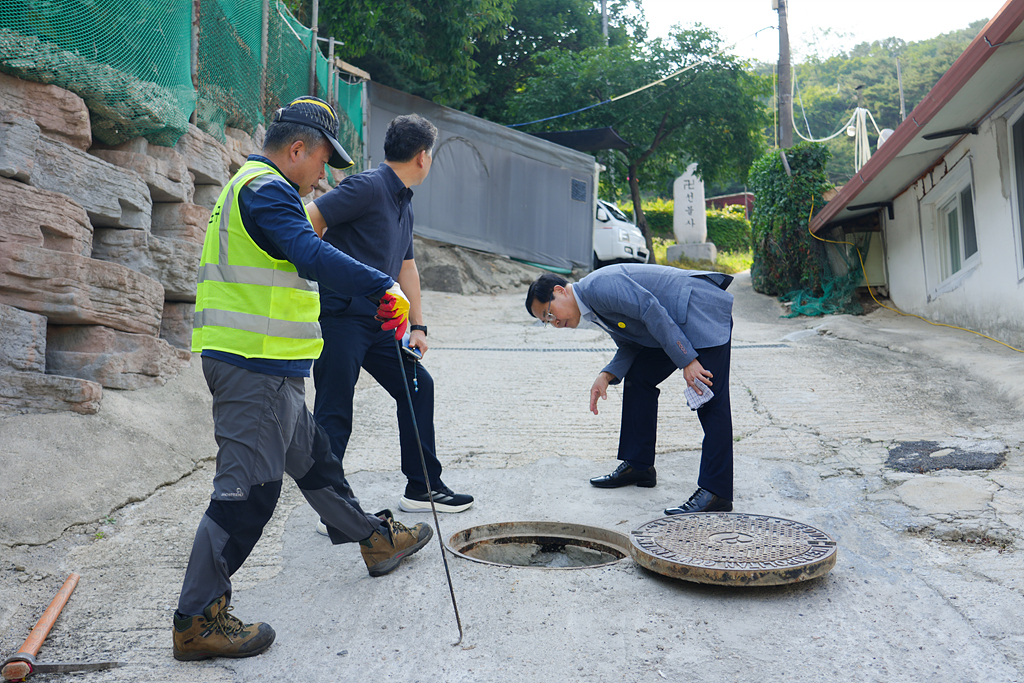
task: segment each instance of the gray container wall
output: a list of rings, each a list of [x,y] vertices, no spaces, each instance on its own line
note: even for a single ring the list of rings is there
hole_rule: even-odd
[[[593,218],[596,205],[597,166],[590,156],[372,82],[367,82],[368,120],[365,130],[366,168],[376,167],[383,159],[383,140],[388,124],[396,115],[417,113],[431,121],[439,130],[431,172],[425,182],[414,190],[414,232],[422,237],[558,268],[591,267]]]

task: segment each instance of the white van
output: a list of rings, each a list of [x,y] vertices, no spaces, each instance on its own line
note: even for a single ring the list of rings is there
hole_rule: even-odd
[[[593,231],[594,269],[613,263],[630,262],[646,263],[650,260],[645,239],[639,228],[620,210],[613,204],[597,199],[596,212]]]

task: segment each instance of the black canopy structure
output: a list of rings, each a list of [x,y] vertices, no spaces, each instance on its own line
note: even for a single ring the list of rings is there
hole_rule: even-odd
[[[530,133],[536,137],[582,152],[590,152],[608,149],[616,149],[625,150],[633,145],[622,139],[612,127],[567,131]]]

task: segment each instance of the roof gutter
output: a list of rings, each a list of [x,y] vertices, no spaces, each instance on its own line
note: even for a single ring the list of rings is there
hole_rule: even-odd
[[[1024,20],[1024,0],[1008,0],[925,97],[861,169],[823,209],[811,221],[810,230],[815,233],[836,218],[860,193],[868,183],[872,180],[918,136],[919,130],[934,118],[956,95],[990,58],[996,48],[1008,38]]]

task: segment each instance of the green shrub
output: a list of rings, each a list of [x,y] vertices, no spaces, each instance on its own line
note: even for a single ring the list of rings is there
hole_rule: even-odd
[[[650,211],[645,208],[644,213],[646,217],[648,226],[651,232],[652,236],[674,236],[673,217],[673,212],[671,208],[667,210],[661,210],[655,209]]]
[[[751,247],[751,230],[750,223],[745,217],[744,208],[739,206],[732,206],[722,209],[708,209],[707,214],[707,241],[714,243],[719,251],[748,251]],[[652,237],[675,241],[673,220],[674,200],[655,199],[646,201],[642,205]],[[632,214],[632,203],[628,200],[618,202],[619,208],[628,215]]]
[[[642,206],[652,237],[660,237],[674,239],[673,216],[673,200],[659,199],[643,201]],[[633,208],[632,202],[628,199],[620,202],[616,205],[628,216],[632,216]]]
[[[715,245],[719,251],[745,251],[751,249],[751,226],[745,215],[744,207],[734,205],[719,209],[710,209],[706,211],[707,221],[707,240]]]
[[[756,199],[752,220],[753,258],[751,277],[754,290],[768,295],[782,295],[799,289],[821,296],[822,277],[826,259],[822,244],[811,235],[808,229],[811,207],[820,210],[825,204],[822,194],[832,187],[824,170],[832,152],[822,143],[802,143],[785,151],[792,176],[786,173],[779,150],[770,151],[754,162],[750,170],[748,184]]]

